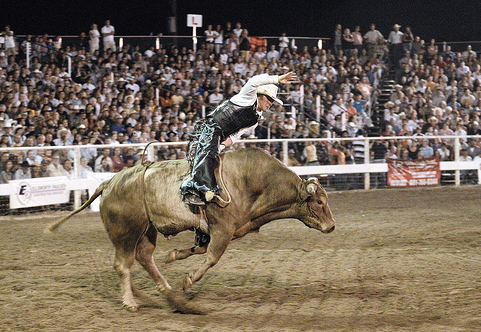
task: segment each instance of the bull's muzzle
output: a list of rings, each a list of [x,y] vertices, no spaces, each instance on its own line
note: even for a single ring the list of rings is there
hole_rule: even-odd
[[[327,223],[321,226],[321,232],[324,233],[330,233],[334,231],[335,229],[335,221],[331,221],[333,222]]]
[[[325,231],[323,230],[324,233],[330,233],[334,231],[335,229],[335,225],[332,226],[326,230]]]

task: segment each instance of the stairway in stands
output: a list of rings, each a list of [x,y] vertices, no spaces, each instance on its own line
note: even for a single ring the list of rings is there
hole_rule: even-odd
[[[371,119],[373,124],[373,127],[369,129],[368,134],[370,136],[380,136],[382,131],[383,124],[384,110],[384,106],[386,102],[390,100],[390,96],[394,90],[395,80],[395,70],[391,69],[385,74],[381,80],[379,88],[380,92],[377,98],[377,100],[372,109]]]

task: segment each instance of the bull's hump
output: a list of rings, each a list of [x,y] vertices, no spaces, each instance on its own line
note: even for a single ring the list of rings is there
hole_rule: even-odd
[[[237,168],[242,168],[239,170],[248,170],[257,174],[266,173],[273,174],[275,175],[278,171],[278,175],[285,174],[296,174],[289,169],[282,162],[275,158],[266,151],[255,147],[250,147],[244,149],[226,153],[224,159],[226,164],[231,163],[235,164]]]

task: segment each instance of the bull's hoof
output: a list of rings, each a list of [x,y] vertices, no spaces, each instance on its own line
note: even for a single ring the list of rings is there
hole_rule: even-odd
[[[132,312],[137,312],[139,309],[138,305],[131,305],[124,303],[123,302],[123,306],[127,311]]]
[[[168,283],[166,284],[161,284],[157,286],[157,290],[161,293],[168,292],[172,290],[172,288]]]
[[[193,275],[194,274],[190,273],[189,274],[186,278],[184,282],[183,289],[185,291],[190,288],[193,284],[193,280],[192,279]]]
[[[165,260],[165,264],[168,264],[177,260],[177,254],[178,250],[176,248],[169,253],[168,254]]]

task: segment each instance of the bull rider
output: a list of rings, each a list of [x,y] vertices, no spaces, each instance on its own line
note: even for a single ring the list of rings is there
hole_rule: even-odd
[[[181,192],[184,202],[191,206],[202,206],[211,201],[220,189],[215,179],[214,172],[218,165],[218,154],[226,148],[230,146],[245,133],[255,128],[262,115],[262,111],[266,111],[276,102],[282,105],[282,101],[277,98],[277,84],[288,84],[293,81],[297,80],[297,76],[293,71],[283,75],[274,75],[262,74],[251,77],[242,88],[239,93],[221,104],[211,113],[203,121],[193,135],[197,140],[195,147],[195,153],[189,176],[184,181],[181,186]]]

